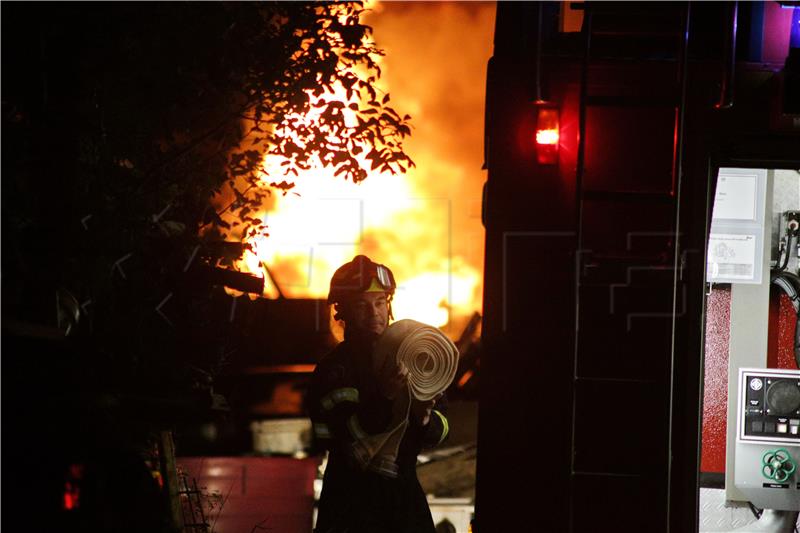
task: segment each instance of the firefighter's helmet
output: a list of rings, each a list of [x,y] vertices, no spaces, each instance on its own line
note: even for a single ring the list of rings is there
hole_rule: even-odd
[[[396,287],[394,276],[388,267],[374,262],[364,255],[357,255],[354,259],[338,268],[332,276],[328,298],[328,304],[336,304],[347,300],[353,296],[365,292],[384,292],[389,296],[393,295]]]

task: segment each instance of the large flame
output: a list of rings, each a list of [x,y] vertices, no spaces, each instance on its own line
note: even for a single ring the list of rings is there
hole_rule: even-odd
[[[392,308],[396,319],[411,318],[443,328],[454,336],[473,312],[481,310],[483,231],[480,220],[481,187],[484,177],[481,171],[484,93],[483,74],[491,50],[494,4],[472,3],[454,4],[390,3],[373,5],[367,22],[373,26],[378,42],[388,53],[381,61],[383,92],[390,88],[398,110],[412,114],[415,130],[405,147],[418,166],[402,176],[374,171],[359,185],[333,176],[333,169],[317,167],[299,175],[290,194],[275,194],[260,216],[269,226],[269,236],[249,239],[253,249],[235,266],[265,277],[264,297],[275,298],[280,294],[266,273],[265,265],[286,298],[326,298],[330,277],[336,268],[361,252],[392,269],[399,284]],[[264,169],[271,179],[281,175],[281,159],[270,155],[264,159]],[[336,96],[345,102],[344,90]]]

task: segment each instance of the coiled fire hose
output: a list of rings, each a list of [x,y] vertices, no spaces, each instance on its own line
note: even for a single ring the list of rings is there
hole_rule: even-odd
[[[398,470],[396,461],[401,440],[409,424],[408,419],[412,398],[421,401],[430,401],[445,391],[456,375],[459,354],[454,344],[437,328],[405,318],[394,323],[387,328],[376,344],[373,354],[375,375],[381,380],[396,374],[398,367],[407,369],[408,394],[402,395],[395,399],[393,418],[386,432],[356,439],[352,446],[353,456],[361,466],[388,477],[396,477]]]
[[[374,352],[374,361],[378,376],[383,374],[388,365],[405,367],[408,371],[407,379],[411,396],[419,401],[429,401],[445,391],[455,378],[459,355],[456,346],[437,328],[409,319],[404,319],[391,324],[377,342]]]

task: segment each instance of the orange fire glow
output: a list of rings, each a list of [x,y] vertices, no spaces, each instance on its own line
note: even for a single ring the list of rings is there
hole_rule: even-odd
[[[333,176],[333,169],[318,166],[294,178],[295,188],[288,194],[274,193],[259,217],[269,225],[269,236],[250,239],[253,250],[245,254],[235,267],[265,277],[264,297],[276,298],[279,292],[266,273],[265,265],[287,298],[326,298],[331,275],[337,267],[361,253],[392,268],[398,285],[393,305],[395,319],[410,318],[445,328],[453,336],[473,312],[481,310],[483,247],[483,230],[480,219],[481,187],[486,175],[482,172],[484,87],[483,76],[491,51],[494,3],[373,3],[366,23],[373,26],[377,42],[388,54],[379,60],[383,73],[378,93],[390,91],[397,111],[412,114],[413,133],[405,147],[418,166],[402,176],[374,170],[360,185]],[[263,162],[267,183],[282,175],[280,158],[269,156]],[[336,96],[345,102],[343,91]]]

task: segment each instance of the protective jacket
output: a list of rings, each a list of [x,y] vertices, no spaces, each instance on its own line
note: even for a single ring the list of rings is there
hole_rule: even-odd
[[[434,533],[434,527],[427,501],[416,475],[417,454],[424,448],[434,446],[444,441],[448,432],[444,398],[437,402],[426,427],[411,419],[400,439],[395,461],[364,457],[364,443],[388,430],[397,416],[397,403],[384,398],[378,389],[371,367],[372,343],[347,339],[320,361],[313,376],[308,398],[316,442],[319,448],[328,450],[329,454],[318,511],[316,533]]]

